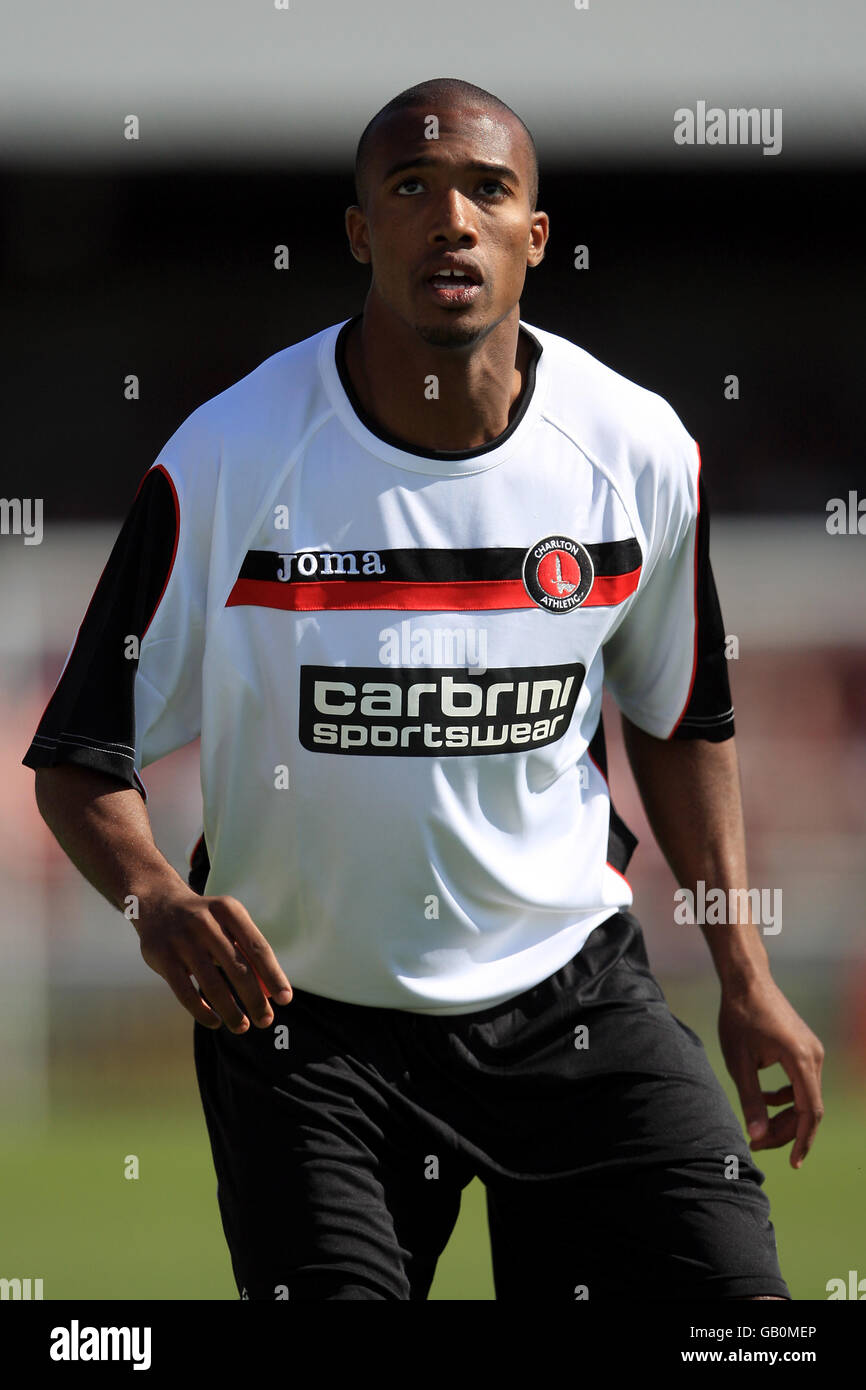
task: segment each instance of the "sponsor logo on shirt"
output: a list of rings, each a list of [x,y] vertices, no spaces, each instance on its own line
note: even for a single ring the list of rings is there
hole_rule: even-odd
[[[299,737],[303,748],[326,753],[416,757],[469,756],[521,752],[543,747],[561,739],[569,727],[587,669],[579,662],[567,665],[490,669],[482,673],[468,668],[395,670],[384,673],[381,668],[300,666]]]

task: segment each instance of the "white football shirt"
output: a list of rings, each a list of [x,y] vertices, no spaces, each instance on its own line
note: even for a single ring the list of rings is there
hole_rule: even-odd
[[[603,682],[631,722],[656,737],[727,738],[734,732],[722,621],[709,562],[706,506],[697,446],[665,400],[623,378],[563,337],[520,323],[533,349],[524,392],[506,432],[487,445],[465,451],[426,453],[390,436],[365,415],[346,375],[343,344],[353,318],[281,351],[186,418],[144,477],[25,760],[32,768],[69,760],[102,769],[143,790],[139,772],[200,734],[203,825],[190,879],[200,891],[238,897],[271,944],[294,987],[351,1003],[443,1014],[470,1013],[515,996],[555,972],[581,949],[593,929],[633,898],[623,874],[636,841],[611,808],[600,719]],[[419,396],[419,412],[447,407]]]

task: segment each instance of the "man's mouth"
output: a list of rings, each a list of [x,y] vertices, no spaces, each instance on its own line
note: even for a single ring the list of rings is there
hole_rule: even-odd
[[[481,284],[471,273],[454,268],[450,270],[441,270],[434,273],[427,281],[435,301],[446,306],[465,307],[471,305],[481,292]]]

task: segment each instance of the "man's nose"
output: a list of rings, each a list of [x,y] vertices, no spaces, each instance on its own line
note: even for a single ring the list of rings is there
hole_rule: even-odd
[[[443,192],[438,202],[430,230],[430,239],[434,241],[444,237],[450,240],[461,240],[466,239],[474,241],[478,238],[475,223],[475,209],[471,200],[466,198],[454,187]]]

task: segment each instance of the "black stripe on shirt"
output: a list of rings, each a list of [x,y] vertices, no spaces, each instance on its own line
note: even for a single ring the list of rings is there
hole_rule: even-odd
[[[618,814],[613,804],[608,783],[609,812],[610,810],[607,855],[607,863],[613,868],[623,875],[639,842],[637,837]],[[597,728],[588,746],[588,752],[608,782],[608,767],[603,719],[600,713]]]
[[[719,743],[733,736],[735,729],[727,659],[725,655],[725,628],[709,556],[710,520],[708,501],[701,474],[699,478],[699,511],[697,527],[696,588],[696,665],[693,685],[685,709],[671,737],[679,739],[702,739]]]
[[[141,640],[153,618],[168,581],[176,552],[179,522],[175,491],[164,469],[157,465],[145,475],[99,580],[81,624],[73,648],[23,760],[32,769],[73,762],[115,776],[144,793],[134,769],[135,739],[134,683],[139,659],[126,656],[131,635]]]
[[[301,584],[344,580],[349,577],[373,582],[384,579],[411,582],[482,582],[521,579],[527,548],[509,547],[491,547],[474,549],[427,548],[341,551],[321,550],[302,550],[285,554],[309,554],[322,557],[313,573],[303,574],[293,565],[291,580],[281,581]],[[586,544],[597,577],[605,577],[633,573],[643,562],[638,541],[633,537],[626,540]],[[238,576],[240,580],[278,581],[278,572],[286,569],[280,552],[256,550],[247,553]],[[354,565],[330,562],[331,573],[322,570],[324,556],[350,555],[354,557]],[[383,572],[364,573],[363,558],[366,553],[378,556]]]

